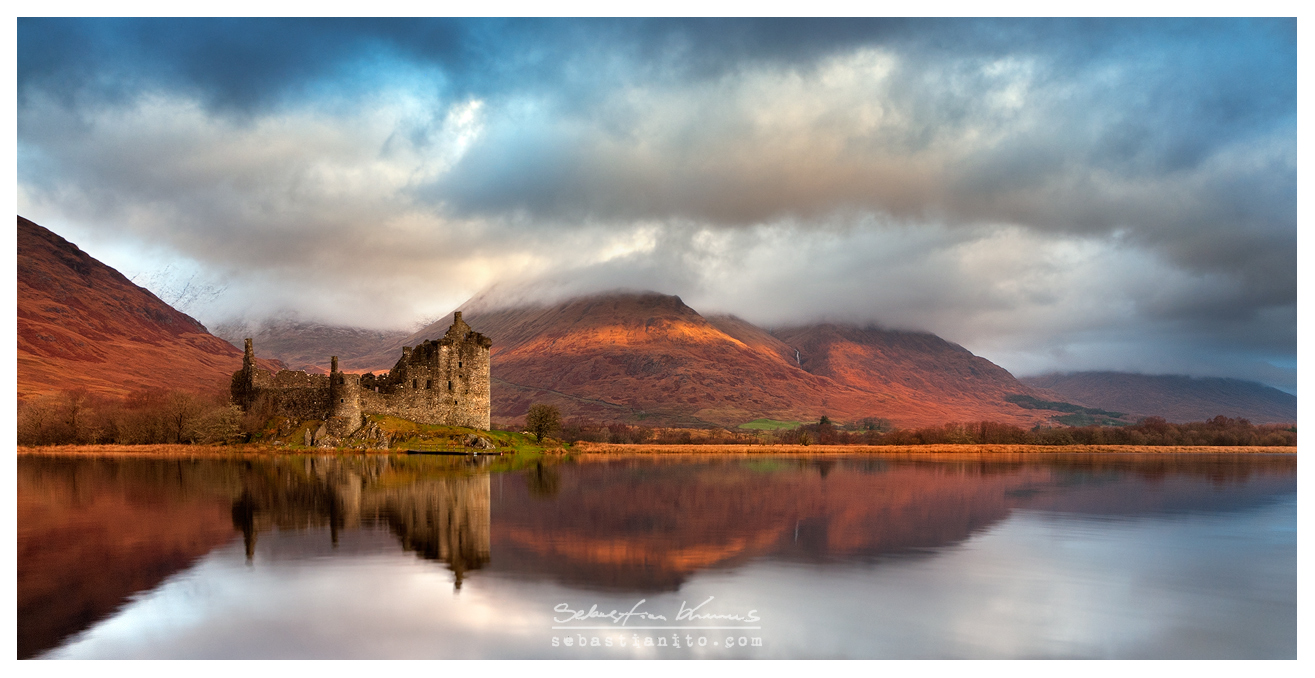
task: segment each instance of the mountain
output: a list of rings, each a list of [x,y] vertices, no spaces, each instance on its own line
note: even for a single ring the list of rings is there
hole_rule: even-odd
[[[653,293],[609,293],[548,304],[501,307],[478,298],[463,306],[463,319],[492,340],[493,418],[499,420],[519,419],[535,401],[555,404],[567,415],[605,421],[659,425],[732,426],[763,417],[787,421],[816,421],[822,414],[845,423],[874,416],[904,427],[960,421],[994,420],[1023,426],[1131,423],[1141,416],[1158,415],[1174,421],[1199,421],[1220,414],[1263,422],[1295,422],[1295,397],[1258,384],[1233,380],[1095,373],[1017,379],[999,366],[933,334],[828,323],[765,330],[733,315],[701,315],[677,297]],[[450,314],[412,334],[373,332],[293,322],[269,323],[256,334],[257,355],[272,355],[290,363],[323,367],[333,353],[348,370],[386,371],[397,361],[403,347],[442,337],[452,320]]]
[[[733,316],[704,317],[677,297],[653,293],[613,293],[568,300],[557,304],[493,308],[476,302],[463,307],[463,319],[492,340],[493,418],[508,419],[523,416],[532,402],[555,403],[567,416],[666,425],[736,425],[762,417],[791,421],[816,421],[822,414],[844,422],[877,416],[903,426],[986,419],[1031,426],[1052,416],[1050,412],[1025,409],[1003,399],[1007,394],[1038,394],[997,366],[933,335],[829,325],[794,328],[771,333]],[[352,358],[366,369],[386,370],[396,362],[402,347],[442,336],[451,322],[450,315],[371,354]]]
[[[1014,414],[1015,405],[1006,403],[1006,396],[1034,393],[1001,367],[933,334],[831,324],[776,329],[771,334],[794,350],[797,364],[809,373],[827,378],[839,384],[878,394],[887,408],[896,411],[918,412],[921,419],[938,422],[976,420],[1010,421],[1000,416]]]
[[[226,322],[217,326],[213,333],[238,348],[243,348],[245,338],[251,338],[261,355],[271,356],[288,365],[289,369],[328,374],[331,356],[339,356],[341,370],[375,369],[374,365],[361,362],[360,357],[378,350],[381,345],[391,345],[406,338],[409,334],[404,331],[373,330],[316,323],[285,316],[273,318],[258,324],[243,322]]]
[[[1055,374],[1026,378],[1020,380],[1034,387],[1048,390],[1066,400],[1105,409],[1129,413],[1137,417],[1160,416],[1172,422],[1202,421],[1220,415],[1236,418],[1245,418],[1255,423],[1291,423],[1297,421],[1297,397],[1259,383],[1234,379],[1193,377],[1172,375],[1148,375],[1114,372],[1079,372],[1067,374]]]
[[[231,374],[241,367],[242,351],[212,335],[199,322],[175,309],[61,237],[21,216],[17,217],[17,387],[19,400],[46,393],[81,388],[104,395],[121,396],[143,388],[198,390],[227,390]]]

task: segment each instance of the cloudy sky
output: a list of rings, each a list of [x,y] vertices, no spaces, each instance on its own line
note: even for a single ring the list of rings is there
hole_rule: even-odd
[[[379,328],[409,328],[490,289],[503,298],[556,298],[619,287],[675,293],[703,313],[728,311],[767,326],[827,319],[933,331],[1023,376],[1053,370],[1106,369],[1250,378],[1295,392],[1297,331],[1296,20],[967,21],[933,20],[18,20],[18,213],[59,233],[208,324],[295,311],[306,319]]]

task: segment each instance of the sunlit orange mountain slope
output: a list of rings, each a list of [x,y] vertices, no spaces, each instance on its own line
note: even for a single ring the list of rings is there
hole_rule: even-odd
[[[846,422],[876,416],[904,426],[987,419],[1030,426],[1053,413],[1025,409],[1004,400],[1005,394],[1038,394],[995,365],[933,335],[866,330],[829,325],[798,328],[774,334],[732,316],[704,317],[676,297],[652,293],[611,293],[549,305],[483,310],[476,304],[462,312],[466,321],[493,340],[494,419],[522,417],[532,402],[556,403],[566,414],[604,420],[669,424],[737,425],[760,417],[813,422],[823,415]],[[402,346],[441,336],[452,320],[447,316],[406,338],[352,361],[366,369],[387,369],[395,362]]]
[[[208,333],[199,322],[178,311],[58,235],[20,216],[17,220],[17,388],[19,400],[45,393],[80,388],[106,395],[123,395],[142,388],[173,388],[187,390],[226,390],[232,373],[241,367],[242,351]]]
[[[959,346],[930,333],[885,330],[833,324],[820,324],[775,330],[772,334],[796,353],[801,369],[835,382],[874,394],[899,418],[916,417],[924,421],[1005,420],[1000,417],[1022,409],[1004,400],[1010,394],[1035,394],[1007,371]]]

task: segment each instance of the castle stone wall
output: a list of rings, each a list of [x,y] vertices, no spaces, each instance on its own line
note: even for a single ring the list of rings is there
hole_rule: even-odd
[[[337,357],[332,357],[330,375],[317,375],[285,370],[275,374],[256,368],[251,340],[247,340],[243,369],[233,375],[232,394],[235,403],[247,409],[260,397],[272,398],[281,414],[300,419],[333,419],[347,434],[359,427],[365,414],[387,414],[422,423],[460,426],[488,430],[490,426],[490,339],[468,327],[458,311],[445,337],[403,349],[403,355],[386,376],[345,374],[339,371]]]

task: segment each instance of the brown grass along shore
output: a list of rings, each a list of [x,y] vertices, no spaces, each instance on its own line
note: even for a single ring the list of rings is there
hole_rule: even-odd
[[[1297,447],[1237,446],[1165,446],[1063,445],[956,444],[895,446],[741,445],[682,445],[620,444],[579,442],[572,446],[570,453],[589,455],[806,455],[882,455],[1081,454],[1297,454]],[[382,455],[397,454],[399,450],[363,450],[290,448],[253,444],[216,446],[180,444],[155,445],[95,445],[17,446],[18,455],[189,457],[201,457],[360,454]]]
[[[731,454],[744,455],[789,454],[825,455],[846,454],[1054,454],[1067,453],[1090,454],[1296,454],[1297,447],[1235,446],[1170,446],[971,444],[887,445],[873,446],[855,445],[818,446],[814,445],[674,445],[624,444],[594,443],[579,442],[573,448],[572,452],[584,454]]]

